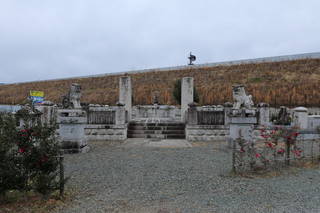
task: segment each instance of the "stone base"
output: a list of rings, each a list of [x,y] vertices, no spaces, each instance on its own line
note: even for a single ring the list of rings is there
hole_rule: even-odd
[[[252,132],[253,134],[253,129],[255,124],[257,124],[257,118],[255,117],[234,116],[231,116],[230,119],[231,123],[230,124],[230,136],[227,140],[228,144],[229,147],[233,147],[233,142],[240,137],[247,141],[251,141],[253,137]]]
[[[196,142],[199,141],[207,142],[212,141],[222,141],[226,139],[229,135],[229,129],[226,129],[225,126],[209,125],[187,125],[186,130],[186,137],[188,141]]]
[[[123,141],[127,139],[127,125],[94,125],[90,124],[92,125],[87,125],[85,128],[85,136],[88,141]]]

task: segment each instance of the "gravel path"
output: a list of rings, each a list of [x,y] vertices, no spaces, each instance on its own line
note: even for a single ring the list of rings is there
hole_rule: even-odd
[[[155,148],[151,147],[121,145],[110,145],[95,142],[90,144],[92,149],[89,153],[81,154],[66,155],[65,160],[66,175],[72,177],[66,187],[76,188],[79,192],[74,201],[67,207],[60,211],[65,213],[100,212],[154,212],[158,213],[185,212],[288,212],[320,212],[320,169],[290,169],[280,176],[270,177],[242,177],[231,175],[231,154],[222,144],[214,143],[199,143],[190,148]]]

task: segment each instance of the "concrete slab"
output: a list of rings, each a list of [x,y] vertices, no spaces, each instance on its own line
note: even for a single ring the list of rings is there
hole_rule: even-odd
[[[188,140],[178,139],[169,139],[171,140],[165,139],[160,140],[150,139],[140,139],[134,138],[136,139],[127,139],[123,145],[123,146],[128,147],[135,147],[139,146],[144,147],[150,147],[169,148],[185,148],[192,147],[192,144],[187,141]]]

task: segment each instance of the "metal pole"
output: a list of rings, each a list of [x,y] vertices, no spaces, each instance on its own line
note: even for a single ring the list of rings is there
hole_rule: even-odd
[[[60,169],[59,167],[60,175],[59,184],[60,184],[59,188],[60,192],[60,196],[62,197],[64,193],[64,170],[63,161],[64,159],[63,152],[60,152],[59,161],[59,165]]]
[[[233,148],[232,151],[233,149],[232,158],[232,170],[234,174],[236,172],[235,161],[235,156],[236,152],[235,154],[236,148],[236,144],[234,140],[231,140],[233,144]]]

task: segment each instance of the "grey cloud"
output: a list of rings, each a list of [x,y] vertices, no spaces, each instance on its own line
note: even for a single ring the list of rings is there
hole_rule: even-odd
[[[95,0],[88,1],[82,0],[57,0],[53,1],[45,0],[2,0],[0,10],[0,69],[1,77],[0,82],[15,82],[68,77],[125,71],[137,69],[182,65],[187,63],[186,57],[190,50],[197,55],[197,63],[202,63],[238,59],[319,51],[320,46],[319,39],[320,25],[318,25],[320,2],[316,0],[303,1],[299,0],[288,0],[278,1],[274,0],[262,1],[247,0],[241,1],[235,0],[217,1],[201,0],[197,1],[167,0],[158,1],[136,0],[111,1]]]

